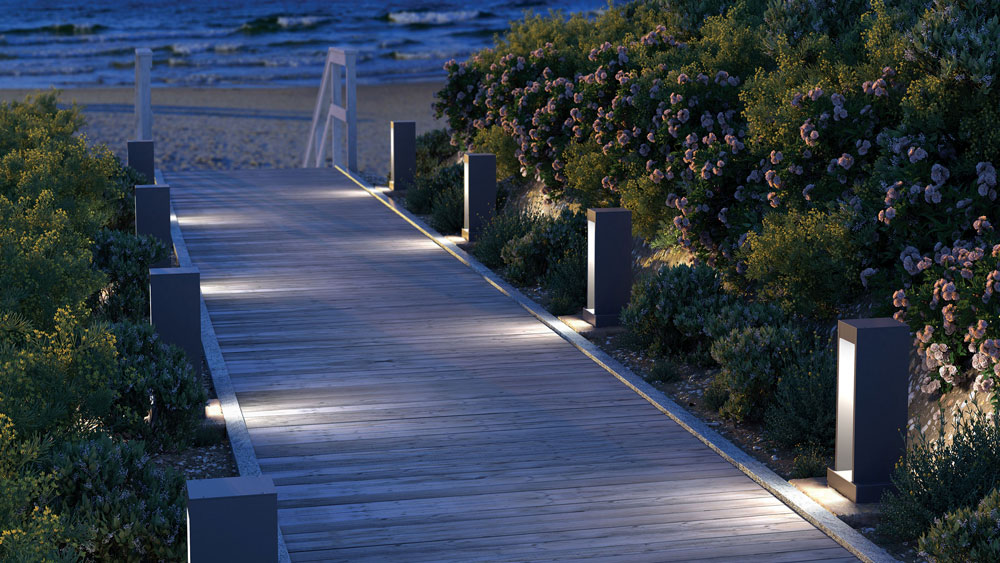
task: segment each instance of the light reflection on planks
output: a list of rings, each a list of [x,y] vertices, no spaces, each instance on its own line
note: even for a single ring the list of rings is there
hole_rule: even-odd
[[[554,561],[558,560],[855,561],[848,553],[524,311],[337,172],[330,169],[170,173],[173,200],[193,262],[200,269],[206,302],[263,471],[274,478],[279,494],[279,521],[293,560],[398,561]]]

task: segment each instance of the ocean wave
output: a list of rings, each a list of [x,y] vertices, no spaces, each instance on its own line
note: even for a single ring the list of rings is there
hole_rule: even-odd
[[[386,15],[385,19],[394,23],[406,25],[441,25],[470,20],[475,18],[488,16],[488,14],[477,10],[462,10],[460,11],[444,11],[440,12],[430,11],[423,12],[411,11],[393,12]]]
[[[107,29],[107,27],[99,24],[86,23],[80,24],[55,24],[30,28],[20,28],[0,30],[0,33],[16,35],[38,34],[59,35],[90,35]]]
[[[316,16],[292,16],[272,15],[270,16],[258,17],[242,24],[238,31],[247,34],[258,34],[297,30],[306,30],[315,28],[329,21],[328,18]]]
[[[206,52],[213,48],[213,45],[208,43],[179,43],[170,45],[165,48],[171,54],[182,56],[188,56],[197,53]]]
[[[236,53],[241,51],[245,49],[244,45],[236,43],[236,44],[228,43],[230,44],[219,44],[215,45],[213,49],[215,53],[224,54]]]

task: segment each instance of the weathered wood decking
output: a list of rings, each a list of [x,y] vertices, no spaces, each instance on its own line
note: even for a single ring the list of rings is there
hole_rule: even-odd
[[[698,561],[855,561],[848,553],[520,307],[335,170],[169,173],[175,207],[193,263],[201,270],[204,297],[261,466],[278,487],[280,526],[293,560],[404,561],[551,560]]]

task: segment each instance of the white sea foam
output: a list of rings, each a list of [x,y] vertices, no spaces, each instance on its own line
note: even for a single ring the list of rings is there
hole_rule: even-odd
[[[326,21],[325,18],[313,16],[294,17],[286,16],[277,17],[277,23],[280,27],[288,29],[297,28],[307,28],[315,26]]]
[[[440,25],[473,19],[479,16],[481,12],[474,10],[466,10],[468,11],[420,12],[415,12],[407,11],[390,13],[388,19],[394,23],[405,24],[435,24]]]

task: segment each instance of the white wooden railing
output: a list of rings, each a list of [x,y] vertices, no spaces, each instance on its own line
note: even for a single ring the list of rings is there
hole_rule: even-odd
[[[356,100],[356,73],[357,51],[330,47],[328,51],[302,167],[326,167],[328,145],[333,166],[343,166],[343,127],[346,126],[346,134],[347,170],[357,171],[357,123]]]
[[[152,59],[152,51],[147,48],[135,48],[135,122],[136,126],[135,141],[152,141],[152,120],[150,78]]]

